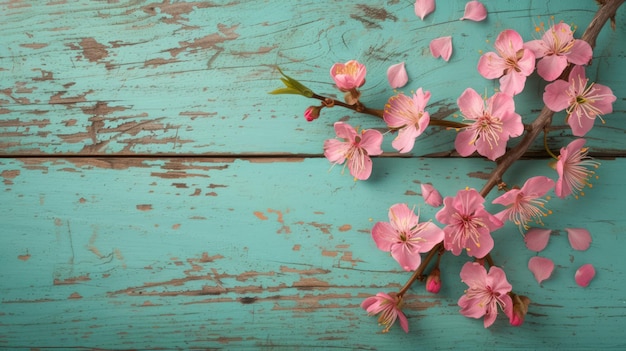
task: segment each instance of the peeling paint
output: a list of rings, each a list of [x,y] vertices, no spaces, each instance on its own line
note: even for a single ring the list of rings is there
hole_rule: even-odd
[[[259,211],[255,211],[254,214],[258,219],[263,220],[268,220],[268,217],[264,215],[264,213]]]
[[[17,258],[22,261],[28,261],[31,257],[31,255],[29,253],[25,253],[27,254],[19,255],[18,254]]]

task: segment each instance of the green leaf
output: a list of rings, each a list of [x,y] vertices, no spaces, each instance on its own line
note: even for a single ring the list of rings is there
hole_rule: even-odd
[[[313,91],[298,81],[288,76],[278,67],[276,67],[282,76],[281,80],[286,87],[287,88],[279,88],[269,93],[272,94],[292,94],[301,95],[309,98],[313,96]]]

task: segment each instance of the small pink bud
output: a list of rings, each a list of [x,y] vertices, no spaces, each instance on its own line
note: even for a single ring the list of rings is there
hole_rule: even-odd
[[[512,298],[513,304],[512,312],[509,317],[509,321],[512,326],[521,326],[523,323],[528,310],[528,307],[531,301],[528,297],[522,295],[518,295],[512,292],[508,292],[509,296]]]
[[[426,290],[431,293],[436,294],[440,291],[442,284],[440,276],[440,272],[439,268],[434,268],[428,276],[426,280]]]
[[[319,118],[320,114],[321,108],[320,106],[310,106],[305,110],[304,115],[305,119],[309,122],[311,122],[316,119]]]

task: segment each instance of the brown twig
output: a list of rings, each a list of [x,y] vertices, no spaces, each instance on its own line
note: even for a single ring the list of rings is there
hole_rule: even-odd
[[[497,166],[491,173],[486,183],[479,193],[485,198],[490,191],[502,181],[502,177],[508,168],[516,161],[520,159],[540,133],[550,126],[554,112],[544,106],[538,117],[531,124],[526,127],[526,133],[520,143],[505,153],[502,157],[497,160]],[[606,0],[599,9],[583,34],[582,39],[588,42],[593,49],[595,46],[597,37],[604,25],[610,18],[614,17],[617,10],[626,0]],[[443,244],[441,243],[431,250],[421,264],[403,287],[398,294],[400,296],[404,294],[417,279],[421,277],[425,268],[432,258],[441,248]],[[494,266],[495,264],[490,254],[487,254],[484,258],[490,266]],[[559,78],[567,78],[572,67],[568,67]]]
[[[491,173],[486,183],[479,193],[484,197],[491,191],[493,187],[500,183],[503,175],[509,167],[525,153],[541,131],[551,124],[552,117],[555,113],[545,106],[537,118],[529,126],[525,135],[520,143],[508,151],[499,159],[496,167]],[[583,34],[582,39],[589,43],[593,49],[595,46],[597,37],[600,31],[609,18],[613,17],[619,7],[625,0],[607,0],[599,9]],[[568,75],[571,70],[571,65],[563,72],[559,78],[567,79]]]
[[[327,97],[325,97],[315,93],[310,97],[320,100],[328,107],[339,106],[350,109],[357,112],[367,114],[383,119],[384,110],[368,108],[360,102],[353,104],[348,104],[338,100]],[[431,119],[428,126],[436,126],[448,128],[452,128],[457,129],[469,126],[466,124],[452,121]]]

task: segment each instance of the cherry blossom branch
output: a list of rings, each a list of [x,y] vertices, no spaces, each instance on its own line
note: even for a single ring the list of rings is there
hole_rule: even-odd
[[[368,114],[379,118],[383,119],[384,110],[368,108],[363,104],[359,101],[354,104],[348,104],[336,99],[331,98],[322,96],[313,92],[311,97],[322,101],[323,105],[326,107],[340,106],[354,111],[360,113]],[[439,120],[431,119],[428,126],[435,126],[458,129],[462,128],[467,127],[467,124],[444,120]]]
[[[413,274],[397,294],[398,297],[402,297],[416,280],[423,280],[423,273],[427,266],[437,253],[441,252],[443,248],[443,242],[440,242],[428,252],[427,256],[423,259],[418,267]]]
[[[483,198],[496,186],[502,182],[502,177],[511,165],[523,156],[542,131],[546,133],[551,124],[554,113],[546,106],[544,106],[538,117],[529,125],[524,126],[526,133],[520,143],[505,153],[502,157],[497,160],[497,166],[491,173],[486,183],[481,190],[480,193]],[[604,25],[609,19],[613,19],[617,10],[626,0],[602,0],[600,7],[581,38],[588,42],[593,49],[595,46],[597,37]],[[432,259],[443,247],[443,243],[440,243],[429,251],[427,255],[422,261],[420,265],[398,293],[398,296],[402,296],[416,280],[420,279],[425,269]],[[488,263],[490,267],[496,266],[491,254],[487,254],[483,259]],[[564,78],[568,77],[571,67],[568,67],[559,78]]]
[[[527,132],[520,143],[505,153],[497,162],[497,166],[491,173],[486,183],[479,193],[484,197],[501,181],[503,175],[509,167],[525,153],[542,130],[550,125],[554,114],[547,106],[544,106],[538,117],[530,124],[526,130]],[[626,0],[604,0],[582,36],[581,39],[589,43],[593,49],[596,44],[596,40],[599,33],[609,19],[614,17],[617,10]],[[571,70],[571,65],[563,72],[559,78],[567,79],[568,75]]]

